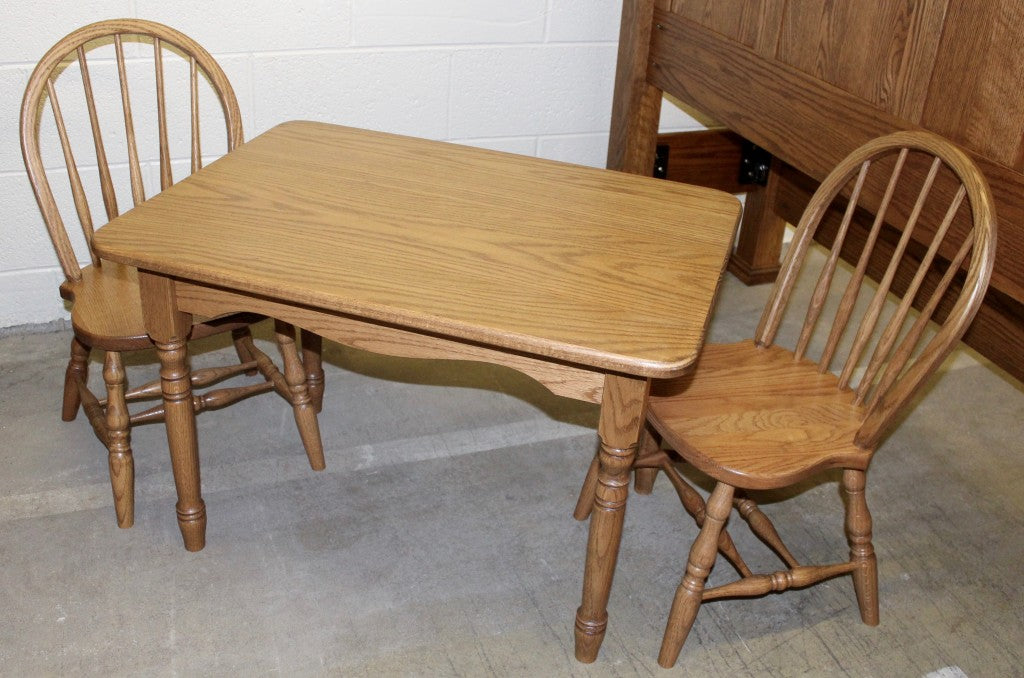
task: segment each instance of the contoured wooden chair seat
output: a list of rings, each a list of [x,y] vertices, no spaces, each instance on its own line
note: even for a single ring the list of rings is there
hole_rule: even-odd
[[[81,269],[81,280],[63,282],[60,287],[60,297],[72,302],[71,319],[76,336],[88,340],[87,344],[95,349],[117,351],[142,350],[152,348],[152,342],[145,330],[139,294],[137,268],[112,262],[104,262],[102,267],[86,266]],[[225,319],[195,323],[190,334],[192,341],[224,332],[243,329],[263,319],[253,314],[237,314]]]
[[[89,345],[98,349],[123,351],[150,348],[152,343],[145,329],[142,315],[137,272],[134,267],[108,262],[100,268],[90,265],[82,268],[80,280],[68,280],[60,285],[60,294],[63,299],[72,302],[71,314],[72,326],[77,336],[90,339]]]
[[[838,377],[829,372],[821,373],[817,364],[807,359],[795,360],[791,352],[778,346],[758,347],[752,340],[735,343],[706,346],[694,370],[679,379],[653,382],[647,418],[666,443],[703,472],[736,485],[751,489],[768,489],[786,486],[823,469],[840,467],[866,469],[871,454],[853,441],[866,413],[852,390],[838,388]]]

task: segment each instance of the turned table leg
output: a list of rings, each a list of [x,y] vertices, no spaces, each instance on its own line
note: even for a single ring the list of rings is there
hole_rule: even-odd
[[[322,338],[318,335],[307,330],[300,330],[300,337],[302,348],[302,363],[306,372],[306,382],[311,401],[317,414],[321,413],[325,384],[325,378],[322,366]]]
[[[139,276],[143,310],[147,330],[154,342],[161,366],[160,373],[165,410],[165,425],[178,499],[176,506],[178,521],[186,550],[200,551],[205,545],[206,516],[205,505],[201,495],[198,444],[192,398],[186,343],[192,322],[189,314],[179,312],[174,294],[174,282],[170,279],[139,271]]]
[[[275,335],[284,365],[284,376],[291,395],[290,400],[293,407],[295,420],[312,470],[325,470],[325,461],[317,417],[317,405],[307,383],[307,368],[300,358],[294,340],[295,331],[293,326],[282,321],[275,321]]]
[[[580,662],[590,663],[596,659],[607,625],[607,605],[618,554],[631,469],[636,456],[640,434],[643,427],[649,380],[608,374],[605,381],[598,432],[600,438],[599,469],[590,526],[581,604],[576,614],[575,629],[575,656]]]

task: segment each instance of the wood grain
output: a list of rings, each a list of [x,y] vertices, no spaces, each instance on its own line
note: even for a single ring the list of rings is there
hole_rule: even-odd
[[[1021,7],[1013,2],[979,3],[927,0],[905,3],[828,3],[808,0],[787,5],[787,36],[780,45],[779,58],[751,49],[734,37],[704,28],[695,19],[660,9],[655,12],[656,30],[652,37],[647,81],[771,151],[779,159],[819,181],[833,164],[860,143],[884,133],[923,125],[964,144],[989,182],[998,210],[1001,235],[990,297],[965,341],[1020,379],[1024,371],[1024,268],[1015,264],[1024,258],[1024,200],[1024,181],[1019,162],[1021,135],[1013,102],[1020,102],[1020,60],[1001,56],[1020,52],[1019,31],[1012,30]],[[754,255],[771,262],[778,251],[776,220],[770,220],[767,237],[759,237],[755,223],[741,230],[739,245],[749,242]],[[854,54],[863,45],[893,57],[891,62],[878,63],[876,73],[860,72],[848,66],[872,57]],[[860,40],[847,39],[864,31],[853,23],[862,16],[879,31]],[[830,49],[855,51],[851,61],[819,53]],[[934,28],[947,3],[942,31]],[[885,90],[888,103],[880,107],[878,92]],[[768,215],[786,210],[778,205]],[[892,17],[888,26],[880,17]]]
[[[1024,116],[1024,62],[1019,57],[1024,51],[1024,37],[1020,29],[1024,19],[1024,5],[1014,0],[989,0],[985,2],[966,0],[950,0],[941,41],[932,69],[927,96],[923,101],[921,124],[1018,173],[1024,170],[1024,133],[1019,122]]]
[[[663,668],[671,668],[675,663],[695,620],[701,604],[706,580],[716,559],[719,536],[729,516],[734,488],[726,483],[718,482],[708,500],[706,519],[689,552],[685,574],[677,589],[669,616],[658,661]]]
[[[750,341],[723,345],[707,345],[693,373],[676,380],[655,383],[649,411],[649,420],[670,445],[703,471],[738,486],[759,490],[785,486],[818,470],[838,466],[866,467],[871,454],[852,444],[865,412],[853,402],[853,393],[839,391],[835,375],[819,373],[816,364],[807,360],[795,364],[790,352],[778,347],[758,348]]]
[[[122,104],[130,177],[131,192],[134,204],[138,205],[145,200],[145,196],[134,128],[134,122],[131,108],[122,37],[118,32],[114,37],[114,42],[116,50],[116,57]]]
[[[943,0],[867,3],[791,0],[754,33],[768,35],[782,27],[772,52],[754,44],[742,23],[743,14],[765,2],[677,0],[655,8],[646,82],[705,113],[817,180],[838,164],[806,206],[752,344],[708,346],[692,374],[655,385],[648,418],[672,449],[717,481],[705,524],[694,544],[668,620],[659,664],[673,665],[697,613],[733,485],[756,488],[783,487],[828,466],[842,467],[850,562],[821,566],[798,566],[763,517],[741,502],[757,535],[783,555],[789,570],[752,576],[707,592],[705,598],[761,594],[809,584],[850,572],[864,623],[878,624],[878,577],[864,488],[866,463],[885,435],[977,315],[991,275],[995,298],[1024,299],[1022,192],[1024,155],[1018,110],[1021,98],[1019,3]],[[798,273],[823,218],[834,249],[812,296],[796,355],[773,346]],[[764,211],[768,225],[744,222],[739,261],[774,260],[788,182],[777,175]],[[819,318],[827,330],[832,309],[823,314],[839,255],[857,264],[818,366],[802,359]],[[866,173],[870,165],[892,163],[871,154],[899,136],[911,147],[943,158],[943,164],[902,151],[893,181]],[[1020,312],[1017,330],[986,339],[1022,374]],[[935,135],[899,134],[874,142],[874,137],[922,126],[944,133],[969,149],[970,157]],[[914,359],[914,348],[935,309],[944,324]],[[908,295],[886,322],[881,319],[882,300],[892,290]],[[1001,209],[1000,265],[995,268],[995,204]],[[849,356],[840,379],[828,372],[832,354]],[[886,192],[898,178],[918,187],[905,195]],[[882,280],[877,291],[860,292],[866,272]],[[861,330],[848,349],[840,340],[848,324]],[[869,356],[856,393],[849,389],[863,357]],[[836,186],[852,178],[856,163],[863,163],[855,188]],[[863,316],[857,296],[874,297]],[[923,309],[918,319],[908,321],[910,305]],[[997,343],[1004,337],[1017,340],[1008,350]],[[878,215],[866,222],[860,208]],[[948,292],[956,299],[947,305],[940,300]]]
[[[104,227],[97,235],[96,249],[108,259],[139,267],[143,309],[160,357],[169,437],[179,488],[179,520],[188,548],[201,547],[204,522],[191,410],[180,405],[189,386],[180,334],[192,312],[215,315],[239,310],[259,311],[353,345],[395,355],[485,360],[521,370],[558,392],[601,402],[600,442],[582,601],[576,617],[576,657],[587,662],[595,660],[607,625],[607,603],[616,564],[631,469],[644,421],[650,376],[684,372],[698,354],[738,218],[738,201],[724,193],[624,174],[339,126],[297,122],[278,126]],[[282,338],[288,387],[305,377],[292,341]],[[311,409],[310,397],[300,388],[295,402]]]
[[[598,429],[600,441],[598,456],[599,466],[588,540],[582,600],[575,619],[575,657],[583,663],[595,662],[608,622],[607,603],[616,566],[628,494],[630,472],[637,455],[639,440],[644,423],[650,380],[609,374],[605,379],[604,392]]]
[[[78,410],[81,404],[80,387],[88,382],[88,361],[90,348],[76,337],[72,337],[70,350],[71,356],[66,367],[62,403],[62,420],[66,422],[75,420]]]
[[[623,0],[614,91],[615,93],[610,125],[611,131],[606,168],[649,176],[654,165],[655,151],[654,139],[658,128],[662,98],[662,92],[648,83],[646,76],[655,3],[651,0]]]
[[[582,366],[565,364],[549,360],[541,360],[512,352],[494,350],[488,347],[386,325],[361,321],[346,315],[294,306],[269,299],[255,299],[223,290],[179,281],[177,285],[177,297],[180,306],[193,312],[211,317],[234,313],[244,308],[269,316],[286,320],[304,329],[303,336],[312,331],[314,336],[326,337],[345,345],[385,355],[410,358],[462,360],[504,365],[531,377],[558,395],[595,403],[601,403],[604,376],[602,372]]]
[[[881,109],[910,121],[920,122],[930,75],[939,46],[948,0],[912,0],[908,2],[830,2],[826,0],[801,0],[787,3],[781,25],[781,35],[775,59],[853,95]]]
[[[185,548],[190,551],[199,551],[205,546],[206,510],[201,494],[198,444],[187,358],[186,341],[191,325],[191,316],[178,310],[174,297],[173,280],[145,273],[140,275],[140,289],[147,328],[153,340],[161,366],[160,373],[165,412],[165,425],[178,498],[176,510]]]
[[[127,382],[121,354],[116,351],[109,351],[105,353],[103,375],[107,393],[107,405],[105,409],[105,426],[109,471],[118,526],[122,528],[132,527],[134,521],[134,469],[133,456],[130,443],[130,423],[128,411],[124,399],[124,394]]]
[[[20,117],[20,140],[27,171],[41,211],[46,222],[63,270],[69,281],[80,278],[80,268],[43,165],[40,146],[39,127],[49,84],[59,72],[68,56],[75,53],[80,62],[85,95],[100,173],[103,201],[110,219],[118,213],[109,171],[109,163],[103,144],[96,104],[85,56],[88,47],[95,46],[96,41],[118,36],[115,41],[124,121],[129,145],[129,157],[122,160],[130,164],[132,179],[132,193],[136,202],[144,199],[138,165],[130,103],[128,95],[121,35],[142,35],[156,37],[165,44],[193,56],[199,68],[210,82],[222,105],[229,149],[243,142],[240,110],[227,77],[212,56],[198,43],[177,31],[153,22],[130,19],[114,19],[90,24],[74,31],[56,43],[39,61],[29,79],[22,101]]]
[[[751,48],[757,52],[766,56],[772,56],[776,52],[784,11],[788,8],[785,0],[673,0],[671,10],[675,14]]]
[[[779,262],[783,233],[787,224],[775,211],[774,204],[777,197],[779,176],[776,172],[770,172],[766,185],[762,187],[756,186],[746,193],[744,210],[735,248],[729,262],[728,270],[739,278],[746,284],[756,284],[774,281],[779,269]]]
[[[814,179],[821,180],[841,159],[865,142],[892,131],[917,128],[913,123],[879,109],[861,99],[787,65],[764,60],[753,51],[708,32],[676,16],[655,11],[655,20],[662,28],[652,35],[652,59],[647,78],[652,84],[700,110],[712,113],[719,122],[762,146]],[[1024,300],[1024,268],[1014,263],[1024,259],[1024,230],[1017,225],[1024,222],[1024,176],[968,148],[971,158],[988,180],[997,206],[1002,234],[992,286],[1016,299]]]
[[[850,547],[850,562],[857,567],[853,572],[854,586],[862,619],[867,625],[876,626],[879,622],[879,612],[877,576],[877,561],[871,540],[872,534],[872,520],[865,498],[866,476],[863,470],[847,469],[843,472],[841,484],[846,514],[844,527]]]
[[[712,129],[662,134],[657,137],[657,145],[667,147],[666,180],[708,187],[734,194],[751,190],[754,186],[738,182],[741,160],[742,138],[728,129]]]
[[[317,407],[308,390],[305,370],[296,345],[295,336],[295,326],[280,320],[275,320],[275,337],[284,365],[283,374],[287,391],[284,395],[285,399],[291,403],[296,424],[312,470],[322,470],[326,467],[320,433],[316,416]]]
[[[96,236],[96,247],[106,258],[259,297],[283,299],[385,323],[588,366],[647,376],[669,376],[683,372],[696,356],[739,213],[738,201],[720,192],[600,170],[417,139],[315,123],[289,123],[277,127],[103,228]]]

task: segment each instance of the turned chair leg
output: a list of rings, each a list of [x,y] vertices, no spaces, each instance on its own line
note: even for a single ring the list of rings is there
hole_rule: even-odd
[[[277,320],[275,326],[275,335],[284,365],[284,376],[289,389],[296,423],[311,467],[315,470],[322,470],[326,467],[316,412],[306,385],[306,374],[295,344],[294,326]]]
[[[70,357],[66,370],[64,385],[62,407],[62,421],[71,421],[75,419],[81,403],[79,384],[85,384],[88,377],[88,360],[90,349],[76,337],[72,337],[70,349]]]
[[[634,472],[634,488],[637,494],[648,495],[652,493],[655,480],[659,471],[658,467],[635,467]],[[660,435],[647,425],[641,435],[640,447],[638,453],[638,465],[646,457],[659,454],[661,442]]]
[[[300,330],[300,336],[302,348],[302,362],[306,372],[306,382],[311,401],[317,414],[321,413],[325,383],[325,379],[322,367],[322,339],[320,335],[304,330]]]
[[[576,503],[573,513],[574,520],[583,521],[590,517],[592,510],[597,487],[599,466],[599,455],[595,453],[587,472]]]
[[[639,468],[634,470],[634,489],[637,494],[650,495],[653,491],[654,483],[658,473],[658,468]]]
[[[864,471],[845,469],[842,478],[842,489],[846,513],[845,530],[850,549],[850,560],[858,565],[852,574],[855,591],[862,619],[865,624],[875,626],[879,624],[879,613],[877,563],[871,539],[872,535],[872,522],[865,498],[866,475]]]
[[[704,523],[690,551],[685,574],[677,590],[670,613],[658,661],[661,667],[670,668],[674,665],[693,624],[701,604],[705,582],[717,557],[719,537],[731,511],[734,488],[719,481],[708,500]]]
[[[107,392],[107,404],[105,410],[106,441],[111,485],[118,525],[122,528],[132,527],[134,520],[134,468],[132,451],[130,445],[130,424],[129,415],[125,399],[126,377],[120,353],[113,351],[107,351],[105,356],[103,374]]]

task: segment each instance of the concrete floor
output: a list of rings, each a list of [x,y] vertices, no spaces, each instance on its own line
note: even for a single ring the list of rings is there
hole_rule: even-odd
[[[0,337],[0,675],[12,676],[76,675],[602,676],[665,675],[725,676],[808,675],[977,677],[1022,675],[1024,649],[1022,387],[964,350],[883,447],[868,477],[879,563],[882,625],[874,629],[861,625],[849,578],[767,599],[717,602],[703,607],[676,670],[659,670],[655,661],[668,609],[695,529],[661,478],[652,497],[632,496],[610,611],[609,631],[597,663],[587,666],[573,660],[573,615],[579,600],[587,528],[569,516],[595,445],[596,407],[560,399],[518,373],[489,366],[389,359],[328,345],[326,405],[321,420],[329,470],[310,472],[286,407],[272,395],[199,417],[205,497],[209,515],[208,546],[198,554],[183,551],[174,515],[174,492],[162,426],[138,427],[133,434],[137,473],[136,526],[119,531],[111,507],[104,450],[84,420],[60,422],[59,399],[69,331]],[[834,475],[764,503],[798,558],[812,562],[841,559],[846,552],[838,492]],[[729,278],[712,327],[712,339],[729,340],[750,335],[768,289],[744,287]],[[776,569],[741,525],[732,532],[753,566]],[[200,365],[228,349],[208,344],[193,362]],[[150,373],[132,366],[129,378],[139,384]],[[720,565],[711,579],[730,574]]]

